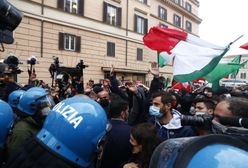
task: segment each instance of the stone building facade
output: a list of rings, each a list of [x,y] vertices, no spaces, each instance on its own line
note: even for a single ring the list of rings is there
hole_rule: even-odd
[[[23,12],[24,16],[21,23],[16,29],[14,33],[15,42],[11,45],[5,45],[5,52],[0,52],[0,58],[4,58],[13,52],[23,63],[20,67],[24,72],[18,75],[18,82],[23,83],[27,83],[28,79],[27,66],[27,57],[34,55],[40,63],[35,65],[35,69],[37,74],[37,78],[43,80],[47,83],[52,83],[48,69],[50,65],[53,61],[53,57],[58,57],[62,66],[73,67],[82,59],[88,67],[84,71],[84,83],[91,79],[97,82],[107,76],[111,66],[114,65],[118,78],[124,80],[130,80],[134,81],[139,80],[147,84],[151,81],[152,77],[148,72],[150,61],[157,61],[157,53],[143,45],[143,36],[148,32],[150,27],[157,26],[175,28],[198,36],[199,26],[202,20],[198,16],[199,2],[196,0],[11,0],[10,2]],[[167,77],[172,78],[172,66],[169,65],[160,69],[160,73]]]

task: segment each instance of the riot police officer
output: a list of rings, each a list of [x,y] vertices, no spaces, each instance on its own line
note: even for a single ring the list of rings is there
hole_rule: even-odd
[[[66,99],[57,104],[50,112],[47,117],[42,129],[33,140],[29,143],[11,159],[7,165],[8,168],[27,168],[25,167],[34,168],[69,168],[79,167],[83,168],[94,167],[94,161],[101,148],[101,144],[109,127],[108,126],[107,117],[102,107],[94,101],[88,98],[83,98],[75,95],[74,97]]]

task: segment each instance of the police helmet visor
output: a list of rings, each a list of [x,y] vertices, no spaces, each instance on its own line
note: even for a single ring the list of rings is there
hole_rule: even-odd
[[[45,95],[47,96],[44,96],[36,100],[37,104],[36,102],[37,106],[35,107],[35,104],[33,108],[38,108],[36,109],[42,111],[42,113],[44,113],[44,115],[47,115],[51,109],[55,106],[55,103],[53,99],[50,95]]]

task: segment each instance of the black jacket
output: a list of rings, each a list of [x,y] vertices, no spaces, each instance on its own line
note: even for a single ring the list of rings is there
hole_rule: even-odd
[[[132,148],[130,143],[129,142],[131,127],[124,121],[116,119],[111,119],[112,128],[109,133],[108,136],[107,141],[105,145],[102,159],[100,168],[122,168],[125,163],[127,163],[131,155],[131,150]]]

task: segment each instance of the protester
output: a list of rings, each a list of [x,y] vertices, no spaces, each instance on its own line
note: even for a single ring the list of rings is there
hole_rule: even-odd
[[[128,161],[131,155],[131,145],[129,142],[129,140],[131,128],[127,123],[128,115],[128,103],[122,99],[122,98],[117,95],[112,95],[112,100],[110,104],[110,108],[109,110],[111,119],[110,120],[112,127],[107,137],[106,144],[105,144],[100,168],[122,168],[124,164]]]
[[[130,114],[128,120],[128,124],[132,126],[136,125],[140,123],[147,122],[148,118],[148,109],[146,108],[147,106],[146,104],[148,100],[147,101],[147,96],[145,92],[145,87],[141,86],[143,85],[137,85],[131,84],[126,86],[129,94],[129,101],[130,99],[131,103],[129,103],[130,110]]]
[[[209,98],[210,98],[214,95],[213,94],[212,88],[208,87],[205,87],[203,90],[204,95]]]
[[[191,136],[195,136],[196,134],[192,128],[191,126],[182,126],[181,124],[180,117],[180,113],[174,109],[172,109],[173,98],[171,94],[163,91],[161,91],[154,94],[153,93],[152,100],[152,106],[150,106],[149,112],[151,116],[151,118],[149,122],[155,125],[159,133],[159,135],[162,141],[166,140],[170,138],[186,137]]]
[[[133,147],[132,151],[133,155],[130,159],[128,163],[123,166],[123,168],[148,168],[149,166],[151,156],[154,150],[160,142],[160,139],[157,133],[157,132],[156,128],[152,125],[148,123],[143,123],[137,125],[132,128],[130,136],[130,143],[131,143]]]
[[[208,98],[195,98],[193,102],[193,103],[195,106],[195,114],[198,115],[208,113],[206,114],[213,115],[214,109],[215,109],[215,105],[214,101]]]
[[[213,118],[214,117],[213,114],[215,108],[215,104],[213,100],[204,96],[205,97],[201,97],[203,96],[195,98],[193,102],[194,106],[194,117],[199,117],[194,120],[196,120],[195,123],[195,128],[198,136],[199,135],[204,135],[211,134],[211,121]],[[202,125],[197,125],[198,120],[196,119],[201,119],[204,121],[200,124]]]

